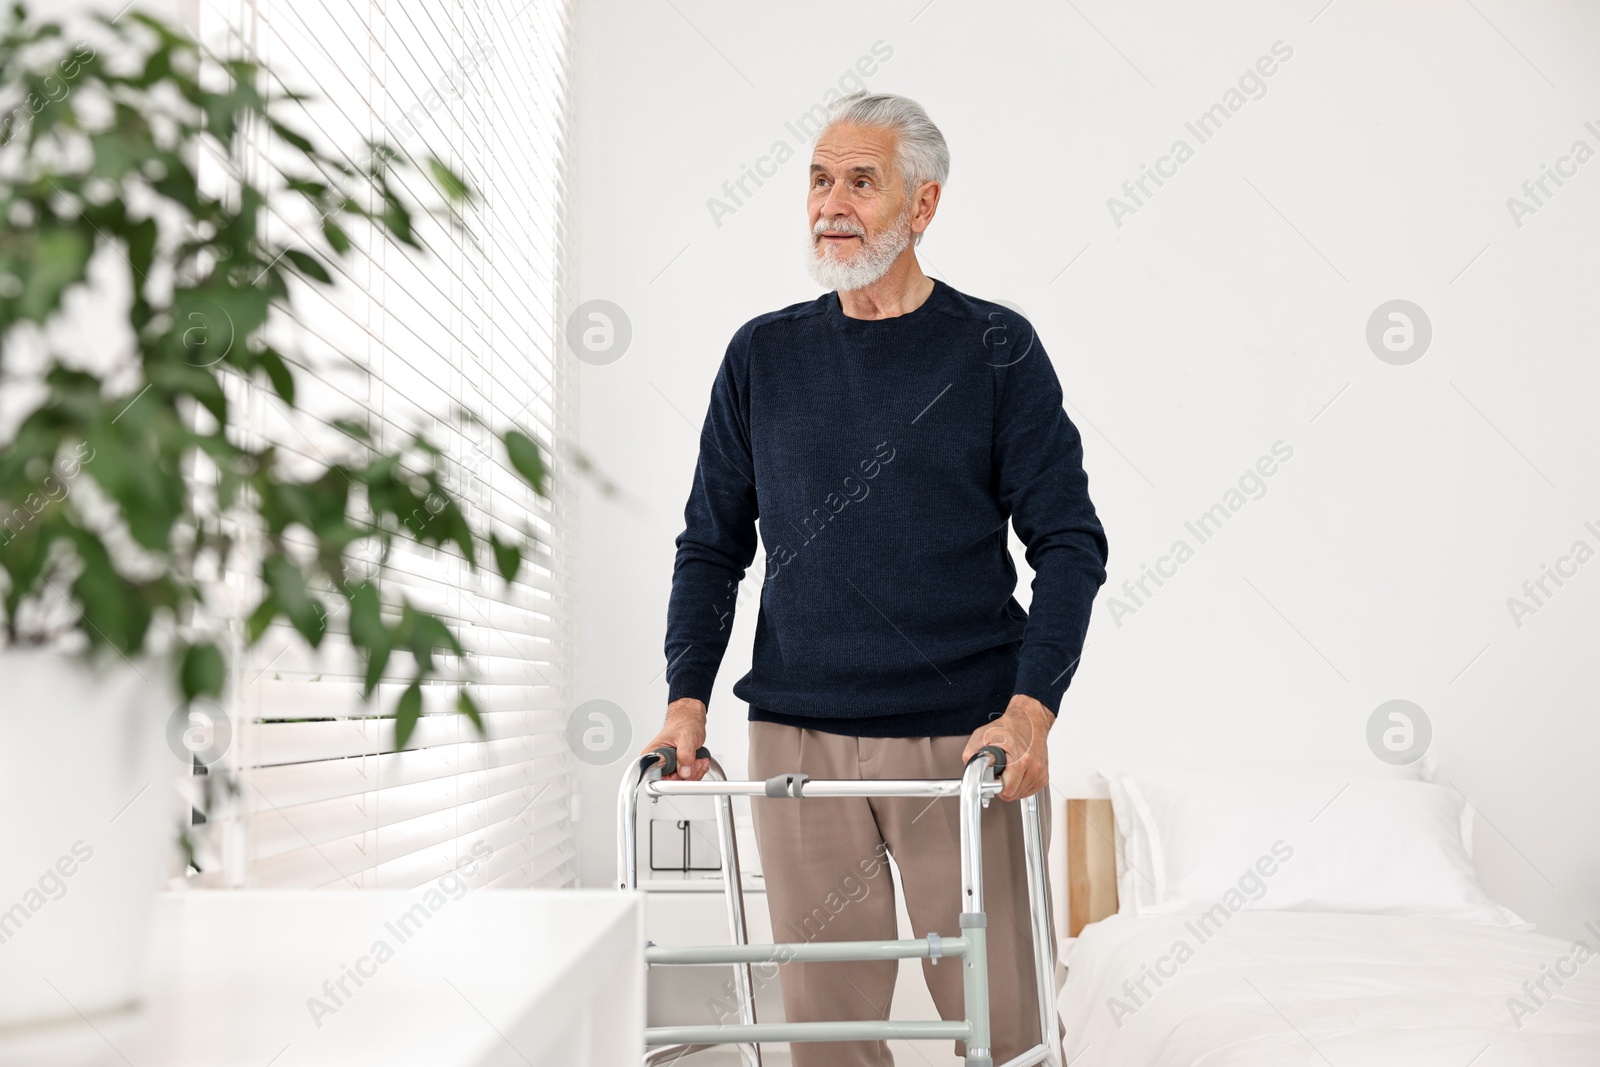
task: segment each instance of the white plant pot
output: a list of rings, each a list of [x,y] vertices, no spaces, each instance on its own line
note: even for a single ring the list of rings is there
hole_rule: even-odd
[[[139,971],[155,897],[170,873],[179,827],[172,783],[183,766],[166,742],[166,721],[179,702],[164,663],[141,662],[137,668],[120,660],[103,670],[92,670],[83,660],[53,652],[0,650],[0,1047],[62,1028],[83,1029],[83,1022],[126,1015],[137,1006]]]

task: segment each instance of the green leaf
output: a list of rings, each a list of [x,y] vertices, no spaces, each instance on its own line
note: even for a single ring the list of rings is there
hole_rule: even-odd
[[[353,246],[351,240],[346,231],[331,218],[325,218],[322,224],[323,233],[330,245],[338,255],[343,255]]]
[[[164,50],[157,50],[150,55],[142,74],[137,80],[138,84],[145,86],[151,85],[169,76],[172,72],[171,63],[171,52]]]
[[[454,500],[444,494],[443,486],[435,488],[434,493],[445,502],[436,517],[440,544],[447,540],[454,542],[471,570],[477,570],[477,543],[470,525]]]
[[[207,368],[169,360],[164,362],[148,362],[146,368],[148,376],[153,384],[171,393],[191,396],[206,408],[220,424],[227,425],[227,400],[220,381],[214,371]]]
[[[142,285],[142,280],[150,273],[158,231],[156,223],[153,219],[146,218],[130,226],[125,234],[130,262]]]
[[[370,647],[363,685],[363,698],[369,698],[379,682],[390,658],[393,646],[387,643]]]
[[[4,603],[6,615],[14,619],[21,601],[34,590],[47,562],[52,539],[49,521],[38,521],[24,525],[19,531],[4,530],[9,535],[0,545],[0,562],[10,577],[5,593]]]
[[[152,617],[153,599],[147,595],[148,588],[135,585],[117,573],[105,548],[96,536],[85,530],[75,530],[73,538],[83,570],[72,586],[88,629],[85,633],[92,647],[110,644],[126,655],[134,655],[140,650]]]
[[[23,277],[23,290],[15,302],[20,318],[41,323],[58,307],[62,293],[69,286],[83,279],[92,247],[90,240],[81,230],[53,227],[40,232],[34,240]]]
[[[161,40],[163,48],[170,49],[182,49],[194,47],[193,43],[177,35],[170,26],[158,17],[143,13],[136,10],[128,14],[131,19],[144,25],[155,33]]]
[[[162,553],[170,548],[172,527],[187,506],[187,490],[175,457],[151,439],[171,415],[162,392],[154,390],[124,405],[119,425],[108,425],[89,437],[94,451],[94,462],[85,466],[95,480],[116,503],[132,537],[143,547]]]
[[[350,637],[357,646],[370,648],[388,643],[390,634],[382,619],[380,598],[375,585],[370,581],[364,580],[349,587],[348,597],[351,607],[349,626]]]
[[[314,206],[321,208],[331,188],[324,182],[291,177],[285,179],[285,187],[298,193]]]
[[[308,486],[304,495],[312,529],[323,543],[340,549],[359,534],[348,522],[349,496],[354,485],[342,467],[333,465]]]
[[[546,468],[541,452],[535,442],[526,435],[518,431],[512,430],[503,435],[510,461],[515,470],[529,483],[540,496],[546,496],[545,486]]]
[[[265,373],[275,392],[290,408],[295,405],[295,382],[290,369],[276,349],[266,348],[256,355],[257,366]]]
[[[299,250],[291,249],[285,251],[285,257],[298,269],[300,273],[325,285],[331,285],[333,280],[322,264],[312,256]]]
[[[364,442],[372,442],[372,436],[365,425],[350,419],[338,418],[333,421],[333,425],[348,436]]]
[[[464,202],[471,200],[472,191],[468,184],[451,169],[435,157],[430,157],[428,161],[434,180],[451,201]]]
[[[502,541],[496,534],[490,533],[490,539],[498,570],[504,580],[508,583],[514,582],[520,569],[522,554],[518,546]]]
[[[419,673],[426,676],[435,672],[434,650],[442,650],[461,657],[464,651],[458,640],[441,619],[431,614],[408,606],[404,609],[402,623],[406,645],[417,662]]]
[[[225,666],[222,654],[214,644],[203,643],[191,646],[184,653],[180,673],[183,695],[186,702],[201,696],[220,697],[225,674]]]
[[[615,496],[621,489],[600,471],[598,467],[590,457],[580,449],[573,448],[570,454],[572,462],[577,469],[587,475],[590,484],[595,485],[605,496]]]
[[[163,176],[151,182],[153,188],[162,196],[198,216],[202,210],[202,199],[198,191],[198,184],[195,176],[182,157],[176,154],[163,154],[159,158],[164,170]]]
[[[280,611],[275,597],[269,592],[252,612],[247,621],[247,630],[248,642],[253,645],[262,635]]]
[[[271,294],[263,287],[237,288],[214,281],[203,288],[180,288],[174,294],[170,329],[166,335],[171,351],[181,360],[195,366],[212,366],[224,360],[240,368],[248,366],[247,341],[255,336],[266,321],[271,303]]]
[[[397,199],[391,199],[378,219],[396,240],[412,248],[421,248],[413,234],[410,213]]]
[[[367,660],[362,697],[368,698],[376,686],[388,661],[394,640],[381,615],[381,601],[375,586],[370,581],[363,581],[349,590],[350,613],[349,632],[352,645],[367,652]]]
[[[444,454],[443,449],[433,443],[425,436],[421,434],[415,434],[412,438],[412,445],[427,454],[436,457],[442,457]]]
[[[207,130],[221,144],[228,146],[243,120],[252,115],[265,112],[264,102],[251,84],[258,70],[255,65],[244,61],[235,60],[223,64],[235,80],[231,91],[226,93],[207,93],[203,99],[203,109],[207,119]]]
[[[482,720],[480,711],[476,704],[467,692],[463,689],[459,694],[457,702],[457,711],[461,714],[466,715],[479,731],[479,735],[486,738],[486,729]]]
[[[264,560],[262,571],[263,579],[295,628],[313,648],[319,646],[326,630],[326,613],[318,601],[307,592],[304,573],[290,560],[283,555],[273,555]]]
[[[303,135],[275,119],[269,119],[269,124],[272,130],[282,139],[308,156],[316,153],[315,146]]]
[[[147,139],[118,132],[107,132],[96,134],[93,140],[94,161],[90,174],[119,182],[130,172],[140,168],[146,160],[159,154],[158,148]]]
[[[396,713],[396,724],[395,747],[398,750],[406,747],[420,717],[422,706],[422,696],[419,683],[414,680],[402,694],[397,704]]]
[[[398,153],[387,144],[369,139],[365,142],[368,149],[365,167],[362,172],[376,181],[382,181],[385,173],[391,169],[393,163],[398,157]]]

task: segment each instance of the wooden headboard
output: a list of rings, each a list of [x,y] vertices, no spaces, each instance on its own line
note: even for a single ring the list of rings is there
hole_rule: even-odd
[[[1084,926],[1116,913],[1118,906],[1115,858],[1115,842],[1112,803],[1108,798],[1070,799],[1065,802],[1068,922],[1068,936],[1076,937]]]

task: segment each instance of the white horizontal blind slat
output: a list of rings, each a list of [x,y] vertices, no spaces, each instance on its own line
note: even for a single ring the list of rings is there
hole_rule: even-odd
[[[375,688],[371,701],[362,700],[362,684],[355,675],[320,674],[284,677],[274,669],[252,685],[257,703],[250,709],[259,718],[270,721],[294,721],[387,715],[410,679],[389,671]],[[559,712],[565,706],[560,687],[542,684],[537,662],[508,658],[474,659],[477,680],[469,689],[482,710],[523,710]],[[428,686],[423,689],[425,711],[444,713],[455,698],[459,686]]]
[[[423,257],[355,219],[339,218],[357,246],[347,261],[329,264],[335,288],[293,286],[294,307],[268,324],[269,337],[296,369],[300,411],[290,413],[264,390],[229,382],[229,398],[251,440],[273,443],[290,469],[312,470],[342,455],[346,441],[332,420],[363,416],[381,439],[398,443],[418,429],[444,448],[448,482],[475,528],[534,532],[518,582],[507,587],[486,558],[475,575],[455,552],[396,540],[383,584],[386,598],[437,614],[462,644],[464,657],[436,657],[441,679],[423,687],[424,711],[406,751],[394,751],[393,706],[410,678],[410,656],[394,654],[369,701],[362,698],[364,670],[345,638],[337,598],[330,598],[330,633],[314,651],[281,621],[238,658],[233,767],[239,778],[237,809],[248,845],[248,884],[266,887],[418,886],[489,849],[476,883],[497,885],[569,885],[577,879],[570,810],[574,773],[561,734],[572,703],[572,473],[557,444],[572,437],[575,371],[564,343],[568,166],[570,0],[539,0],[514,6],[471,0],[445,7],[414,0],[301,4],[286,0],[201,0],[200,33],[213,52],[253,54],[290,88],[318,99],[284,108],[279,117],[356,166],[367,138],[383,138],[422,165],[434,154],[466,177],[480,197],[458,230],[420,214],[412,219]],[[515,424],[540,442],[552,464],[551,497],[540,498],[511,470],[486,429],[452,414],[457,405],[496,430]],[[252,560],[222,575],[216,602],[238,617],[260,596]],[[269,212],[270,235],[281,242],[315,234],[323,220],[290,204]],[[261,185],[280,184],[291,164],[265,139],[256,142],[245,172]],[[213,864],[222,848],[200,827],[198,854],[208,857],[196,883],[224,884]],[[395,184],[414,204],[438,201],[422,173],[399,175]],[[464,690],[483,711],[484,734],[452,710]],[[226,184],[222,161],[201,159],[208,182]]]
[[[263,859],[362,835],[490,799],[531,786],[537,791],[528,798],[531,804],[557,776],[536,777],[526,761],[486,770],[459,773],[407,785],[385,784],[381,789],[293,806],[265,805],[249,818],[255,857]]]
[[[541,754],[540,735],[526,735],[483,743],[472,743],[334,759],[324,759],[256,769],[251,778],[253,789],[242,799],[247,814],[278,807],[283,809],[371,792],[381,780],[386,790],[478,770],[489,770],[513,764],[530,767],[536,778],[554,778],[565,772],[564,763],[557,752]]]
[[[257,767],[377,754],[394,751],[394,721],[390,717],[369,716],[344,719],[321,719],[291,722],[265,721],[254,729]],[[525,711],[484,712],[481,717],[485,740],[544,735],[549,751],[560,751],[560,713]],[[464,717],[443,709],[438,714],[425,714],[418,722],[408,743],[410,750],[429,750],[437,746],[454,746],[479,739],[477,728]],[[432,686],[423,689],[446,691],[454,687]]]

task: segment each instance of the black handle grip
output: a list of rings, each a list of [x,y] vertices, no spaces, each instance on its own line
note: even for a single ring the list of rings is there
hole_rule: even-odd
[[[1005,750],[997,745],[990,744],[982,747],[968,760],[969,764],[985,752],[991,753],[994,759],[993,768],[994,775],[997,780],[1002,776],[1007,764],[1007,758]]]
[[[662,765],[662,776],[671,776],[677,774],[678,764],[675,748],[668,746],[660,746],[645,757],[647,761],[652,755],[660,758]],[[707,747],[701,746],[696,753],[696,758],[710,758],[711,753]]]

